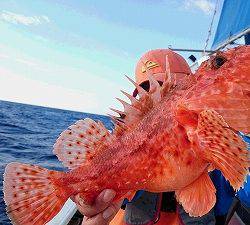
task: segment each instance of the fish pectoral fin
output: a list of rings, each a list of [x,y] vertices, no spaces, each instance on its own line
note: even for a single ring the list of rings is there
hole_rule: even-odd
[[[202,174],[199,178],[192,183],[187,186],[186,187],[175,192],[177,201],[181,204],[186,212],[191,216],[196,216],[194,217],[202,216],[206,214],[212,209],[215,204],[216,200],[216,196],[215,194],[216,190],[207,172]]]
[[[242,186],[245,179],[248,173],[249,161],[249,154],[247,148],[247,144],[243,140],[226,122],[223,117],[213,110],[204,110],[199,114],[197,130],[195,135],[197,135],[196,138],[197,150],[200,154],[199,155],[212,164],[215,168],[220,170],[233,187],[234,189],[238,190]]]
[[[78,167],[83,165],[86,160],[93,158],[97,151],[101,149],[100,146],[106,144],[110,141],[112,136],[111,134],[100,121],[96,122],[92,119],[86,118],[87,119],[77,121],[74,125],[71,125],[68,129],[61,133],[54,146],[53,153],[57,155],[58,159],[64,163],[62,164],[70,169],[74,169]]]

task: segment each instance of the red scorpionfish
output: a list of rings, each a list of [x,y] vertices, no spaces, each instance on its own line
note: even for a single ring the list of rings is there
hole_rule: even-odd
[[[150,89],[148,93],[131,80],[138,90],[139,98],[135,98],[128,94],[123,92],[130,100],[131,104],[121,101],[124,106],[124,112],[116,111],[126,116],[115,117],[115,129],[111,134],[100,121],[96,122],[88,118],[78,121],[61,134],[54,146],[54,152],[62,163],[69,168],[68,172],[51,171],[41,167],[14,162],[7,165],[4,176],[4,198],[9,216],[14,224],[25,225],[41,225],[51,220],[60,210],[70,196],[81,193],[85,201],[91,204],[99,193],[106,188],[114,189],[117,193],[117,200],[125,197],[127,193],[141,189],[156,192],[175,191],[177,200],[191,216],[202,216],[211,210],[216,201],[216,190],[208,174],[213,169],[219,169],[235,190],[239,189],[243,184],[249,172],[249,156],[246,143],[237,135],[237,131],[250,132],[250,46],[243,46],[223,52],[219,52],[203,63],[195,74],[191,74],[178,79],[167,68],[165,82],[160,86],[149,71],[147,71],[150,82]]]

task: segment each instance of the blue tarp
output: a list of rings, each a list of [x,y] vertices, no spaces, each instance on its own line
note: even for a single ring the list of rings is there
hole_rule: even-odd
[[[246,30],[250,27],[250,0],[224,0],[224,3],[222,8],[220,17],[216,32],[212,46],[213,51],[217,47],[225,42],[230,38],[237,35]]]
[[[246,182],[244,184],[243,188],[240,189],[237,194],[238,197],[245,206],[250,207],[250,175],[248,175],[247,178]],[[250,137],[245,135],[242,133],[240,133],[241,136],[247,144],[248,145],[248,149],[250,152]]]

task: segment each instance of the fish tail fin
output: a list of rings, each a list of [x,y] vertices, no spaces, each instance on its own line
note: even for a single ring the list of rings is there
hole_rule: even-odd
[[[198,136],[197,142],[202,154],[207,161],[211,162],[213,166],[221,171],[226,179],[227,179],[235,190],[238,190],[243,184],[246,178],[248,173],[248,169],[250,165],[249,157],[249,153],[247,149],[247,145],[239,135],[232,129],[229,126],[222,117],[216,111],[212,110],[204,110],[199,114],[197,132]]]
[[[52,219],[60,210],[64,204],[67,199],[66,194],[63,195],[60,191],[60,187],[55,184],[54,179],[60,172],[44,169],[44,168],[32,165],[18,163],[14,162],[7,165],[5,170],[4,177],[3,189],[4,195],[4,199],[7,206],[7,212],[13,224],[23,225],[32,224],[40,225],[44,224]]]

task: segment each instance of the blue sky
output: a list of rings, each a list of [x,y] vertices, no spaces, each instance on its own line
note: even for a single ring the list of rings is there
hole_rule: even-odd
[[[10,0],[0,2],[0,99],[81,111],[97,113],[104,113],[109,112],[108,108],[119,105],[114,98],[121,96],[119,89],[131,91],[133,89],[124,77],[125,73],[133,77],[135,64],[142,54],[150,49],[171,47],[182,48],[192,48],[203,49],[216,0],[111,0],[107,1],[49,0]]]

